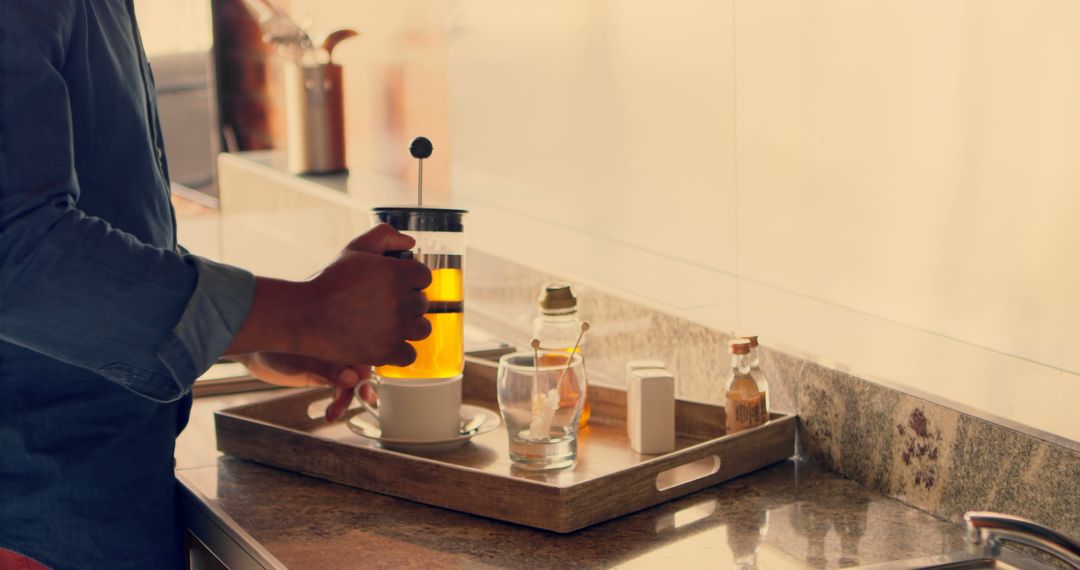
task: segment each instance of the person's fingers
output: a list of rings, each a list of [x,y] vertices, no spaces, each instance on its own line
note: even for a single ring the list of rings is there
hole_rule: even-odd
[[[327,375],[314,372],[308,372],[301,375],[305,383],[304,385],[308,387],[325,387],[333,385],[328,380]]]
[[[423,340],[431,334],[432,330],[432,325],[426,318],[420,317],[409,320],[404,331],[405,335],[405,339],[415,341]]]
[[[374,406],[377,402],[377,398],[375,390],[372,388],[370,383],[361,385],[357,398]]]
[[[422,315],[428,311],[429,304],[426,295],[419,291],[413,291],[403,295],[399,303],[400,314],[409,317],[414,317]]]
[[[328,406],[325,415],[326,422],[335,422],[341,419],[341,418],[347,410],[352,400],[353,394],[353,390],[351,387],[337,386],[334,391],[334,395],[331,402]]]
[[[327,384],[338,388],[342,388],[350,390],[354,389],[361,379],[356,369],[349,366],[340,366],[333,373],[327,375],[326,380]]]
[[[407,343],[402,342],[390,350],[387,355],[386,364],[398,366],[407,366],[411,364],[415,361],[417,355],[415,349]]]
[[[348,409],[356,392],[356,387],[358,383],[370,377],[372,370],[368,367],[343,366],[339,372],[334,377],[335,392],[331,402],[328,406],[325,416],[328,422],[334,422],[340,420]],[[372,394],[371,400],[374,404],[374,392],[370,390],[370,384],[365,384],[360,390],[362,394],[366,390]]]
[[[346,246],[345,250],[359,251],[377,254],[382,254],[387,251],[411,249],[415,244],[415,240],[411,237],[401,233],[387,224],[378,224],[368,231],[355,238]]]
[[[322,387],[327,386],[327,383],[322,375],[313,372],[293,373],[284,373],[271,369],[265,369],[258,372],[252,370],[253,375],[267,382],[277,385],[291,387]]]
[[[359,385],[359,390],[356,390],[355,396],[360,400],[365,401],[374,406],[377,402],[376,394],[370,382],[365,382]],[[373,371],[371,367],[365,366],[352,369],[357,373],[361,382],[371,378]]]
[[[422,290],[428,287],[432,282],[432,274],[430,269],[421,262],[413,260],[401,260],[400,264],[402,275],[402,280],[407,286]]]
[[[351,366],[347,366],[341,371],[340,380],[345,387],[354,388],[359,382],[367,377],[367,375],[362,375],[359,370]]]
[[[323,379],[334,371],[334,366],[327,362],[317,359],[305,356],[275,353],[255,353],[248,359],[246,364],[250,373],[258,378],[274,384],[299,387],[318,386],[327,384]]]

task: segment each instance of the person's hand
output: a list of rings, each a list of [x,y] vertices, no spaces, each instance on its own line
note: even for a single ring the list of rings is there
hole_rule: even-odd
[[[249,372],[255,377],[272,384],[293,387],[334,387],[334,394],[325,414],[326,421],[331,422],[339,420],[344,414],[351,402],[357,384],[371,375],[370,367],[365,366],[357,367],[329,362],[305,356],[280,353],[260,352],[236,358],[247,366]]]
[[[405,340],[421,340],[431,333],[431,325],[423,316],[427,309],[427,300],[421,291],[431,283],[431,270],[417,261],[383,256],[384,251],[410,249],[415,241],[383,223],[352,241],[335,261],[307,283],[308,295],[303,322],[304,344],[310,347],[302,352],[325,360],[343,362],[361,362],[374,365],[391,364],[404,366],[412,363],[416,357],[415,349]]]
[[[387,250],[408,250],[415,244],[414,240],[384,223],[352,240],[336,259],[308,281],[292,282],[262,277],[256,279],[254,302],[247,318],[234,336],[226,354],[249,354],[267,352],[303,355],[327,362],[350,363],[357,365],[409,365],[416,359],[415,349],[405,341],[425,339],[431,332],[431,324],[423,316],[427,309],[427,300],[422,292],[432,281],[430,270],[418,261],[383,256]]]

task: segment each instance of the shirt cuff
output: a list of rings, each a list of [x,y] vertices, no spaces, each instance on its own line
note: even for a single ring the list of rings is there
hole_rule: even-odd
[[[205,372],[224,354],[236,333],[247,317],[253,301],[255,286],[255,276],[249,272],[236,267],[218,263],[198,256],[191,256],[198,270],[197,284],[180,320],[163,343],[158,353],[158,358],[171,373],[179,389],[177,399],[190,390],[196,378]]]

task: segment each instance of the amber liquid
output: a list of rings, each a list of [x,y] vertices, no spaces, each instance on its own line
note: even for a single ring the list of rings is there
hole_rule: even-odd
[[[462,373],[464,364],[463,315],[463,282],[461,269],[455,268],[432,269],[432,284],[424,290],[429,306],[428,311],[424,316],[432,325],[431,335],[421,341],[409,341],[418,354],[413,364],[403,367],[386,365],[375,368],[376,375],[385,378],[451,378]]]
[[[591,415],[591,404],[590,400],[586,397],[579,422],[579,429],[583,429],[587,426],[589,419]]]
[[[759,391],[757,384],[749,375],[742,377],[737,377],[725,393],[726,430],[728,434],[759,426],[768,421],[768,412],[766,408],[766,393]]]

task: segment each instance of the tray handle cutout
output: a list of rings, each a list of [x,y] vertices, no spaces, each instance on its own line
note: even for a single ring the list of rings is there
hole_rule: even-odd
[[[655,484],[658,491],[663,492],[715,474],[719,471],[721,464],[720,456],[713,454],[661,472],[657,475]]]

